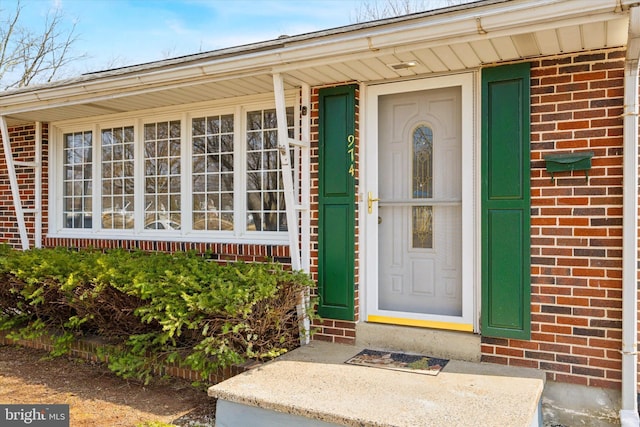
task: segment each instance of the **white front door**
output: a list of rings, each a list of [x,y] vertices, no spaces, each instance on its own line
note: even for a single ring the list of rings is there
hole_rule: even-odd
[[[369,94],[369,107],[375,102],[377,127],[374,131],[378,143],[374,146],[376,165],[367,170],[367,183],[372,192],[372,208],[366,219],[367,277],[366,293],[368,321],[468,330],[473,330],[473,260],[466,267],[464,262],[469,250],[473,251],[472,239],[473,220],[471,199],[473,183],[472,150],[473,119],[465,131],[463,124],[466,114],[473,110],[469,96],[472,80],[441,86],[433,78],[423,82],[407,82],[372,88]],[[463,106],[465,98],[470,104],[468,109]],[[472,152],[465,154],[465,147]],[[470,169],[463,172],[463,165]],[[369,162],[375,156],[367,156]]]
[[[379,103],[378,135],[379,139],[378,183],[379,211],[379,257],[378,296],[380,309],[389,311],[460,316],[462,310],[461,287],[461,160],[460,86],[380,96]]]

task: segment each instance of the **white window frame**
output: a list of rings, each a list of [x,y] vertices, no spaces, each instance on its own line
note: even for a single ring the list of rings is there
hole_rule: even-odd
[[[66,182],[65,171],[65,135],[82,134],[88,133],[91,134],[91,152],[92,154],[90,162],[91,168],[91,185],[92,189],[91,194],[91,202],[92,210],[88,211],[82,210],[82,214],[83,220],[85,213],[91,213],[92,228],[77,227],[79,228],[72,227],[67,229],[72,230],[91,230],[95,223],[94,212],[95,214],[95,204],[96,202],[94,185],[96,176],[95,159],[96,154],[95,149],[95,133],[91,130],[86,129],[84,130],[73,130],[67,131],[61,136],[60,149],[60,177],[59,181],[60,185],[60,205],[59,209],[60,217],[60,222],[63,226],[65,222],[65,214],[64,210],[65,200],[65,192],[64,187]],[[72,179],[71,182],[75,183],[76,179]],[[87,195],[83,195],[83,200]]]
[[[246,169],[246,114],[250,111],[275,109],[273,93],[257,96],[249,96],[226,101],[189,104],[184,106],[94,117],[86,119],[51,123],[50,141],[49,204],[48,237],[59,238],[78,238],[134,240],[237,243],[288,244],[288,231],[247,231]],[[232,113],[234,117],[234,230],[192,230],[192,118]],[[181,120],[181,230],[144,230],[144,124]],[[134,177],[135,225],[133,229],[101,229],[102,208],[101,131],[106,128],[133,126],[135,135]],[[91,229],[78,229],[64,228],[62,211],[63,187],[61,178],[63,173],[63,134],[90,130],[93,134],[93,220]],[[294,137],[298,139],[300,132],[299,91],[286,92],[286,105],[294,108]]]
[[[241,109],[242,136],[241,143],[242,144],[241,153],[242,162],[245,166],[247,163],[247,142],[246,138],[248,122],[247,121],[247,114],[252,111],[258,111],[263,112],[266,110],[273,110],[275,114],[275,104],[255,104],[244,106]],[[242,172],[242,178],[243,200],[242,211],[246,213],[243,217],[245,221],[243,228],[247,235],[262,234],[268,234],[287,235],[288,231],[252,231],[246,230],[247,209],[247,190],[247,168],[245,167]],[[295,127],[295,123],[299,122],[299,118],[296,114],[296,110],[294,107],[294,129]],[[277,134],[277,128],[271,130]],[[280,158],[278,155],[278,163],[282,163]],[[288,103],[287,108],[291,107]],[[287,228],[290,226],[287,223]],[[284,190],[283,192],[283,199],[284,197]]]
[[[134,129],[134,202],[134,225],[138,223],[136,216],[137,210],[136,202],[137,186],[138,157],[137,148],[135,145],[138,140],[136,125],[136,121],[127,120],[129,121],[109,122],[104,122],[94,127],[94,151],[98,151],[94,155],[97,164],[94,170],[98,175],[96,176],[97,180],[94,184],[99,184],[98,191],[94,191],[95,202],[94,215],[96,211],[100,213],[99,222],[93,224],[95,232],[102,230],[102,215],[103,211],[102,200],[102,167],[103,163],[102,154],[102,131],[106,129],[121,128],[132,126]],[[105,232],[110,231],[115,233],[119,231],[131,234],[131,230],[116,230],[104,229]]]

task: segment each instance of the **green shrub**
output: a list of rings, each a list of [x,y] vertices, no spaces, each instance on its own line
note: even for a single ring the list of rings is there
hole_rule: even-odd
[[[0,329],[11,329],[13,338],[32,338],[45,333],[54,337],[54,355],[67,353],[75,340],[91,335],[99,335],[111,343],[101,351],[111,370],[123,376],[148,380],[153,373],[170,361],[191,368],[206,378],[218,369],[250,359],[265,360],[275,357],[297,346],[299,341],[299,321],[296,309],[302,291],[313,284],[308,276],[300,272],[285,271],[281,265],[274,263],[242,263],[222,265],[191,253],[164,254],[114,250],[103,252],[90,250],[42,249],[15,251],[2,247],[0,251]]]

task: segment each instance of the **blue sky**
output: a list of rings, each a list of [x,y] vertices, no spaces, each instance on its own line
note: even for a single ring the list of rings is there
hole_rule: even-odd
[[[357,10],[366,2],[386,0],[138,0],[22,0],[24,25],[36,30],[41,27],[48,10],[61,7],[66,25],[71,26],[75,21],[78,40],[74,45],[75,54],[87,54],[86,59],[77,62],[67,73],[71,75],[134,64],[272,39],[284,34],[294,35],[356,23]],[[0,15],[14,10],[17,0],[0,0]],[[430,7],[441,7],[457,0],[422,0]]]
[[[66,25],[76,24],[77,42],[74,46],[76,53],[87,53],[87,59],[78,63],[74,74],[119,66],[141,63],[160,59],[273,39],[283,34],[292,35],[352,24],[355,11],[362,2],[358,0],[186,0],[179,1],[159,0],[22,0],[24,22],[34,30],[41,26],[48,10],[55,7],[62,8]],[[15,0],[0,0],[0,14],[15,8]]]

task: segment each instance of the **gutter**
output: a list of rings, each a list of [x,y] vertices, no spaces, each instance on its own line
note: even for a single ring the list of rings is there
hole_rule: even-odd
[[[634,6],[629,9],[629,24],[627,50],[625,62],[623,130],[623,257],[622,310],[622,403],[620,413],[621,427],[640,427],[637,402],[638,384],[638,235],[638,145],[639,141],[638,122],[638,111],[640,51],[640,7]]]

